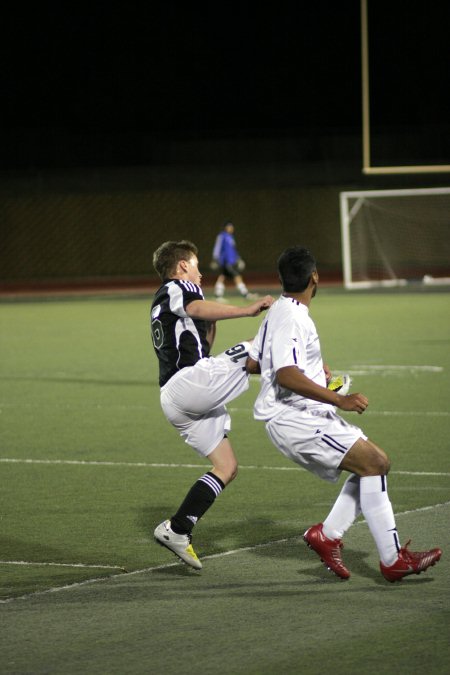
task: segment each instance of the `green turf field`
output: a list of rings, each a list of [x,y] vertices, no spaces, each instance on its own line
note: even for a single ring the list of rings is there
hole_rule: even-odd
[[[325,517],[341,485],[330,485],[293,466],[270,445],[262,424],[252,420],[252,404],[259,385],[255,377],[248,392],[230,406],[233,423],[231,438],[241,465],[238,479],[226,489],[194,531],[194,547],[205,565],[199,573],[185,567],[152,540],[153,527],[172,513],[191,484],[208,466],[179,438],[160,413],[156,363],[148,332],[149,299],[140,297],[57,299],[0,303],[0,427],[0,673],[155,673],[279,674],[448,672],[449,653],[450,379],[450,296],[446,293],[348,293],[324,290],[314,299],[311,312],[320,332],[323,355],[334,371],[351,372],[355,389],[368,395],[371,404],[363,417],[347,415],[389,453],[393,465],[388,484],[402,542],[412,537],[412,549],[441,546],[443,559],[426,573],[391,585],[379,575],[377,553],[365,523],[359,520],[346,536],[343,557],[353,576],[345,583],[330,574],[300,539],[305,528]],[[214,353],[255,334],[260,319],[244,319],[220,323]]]

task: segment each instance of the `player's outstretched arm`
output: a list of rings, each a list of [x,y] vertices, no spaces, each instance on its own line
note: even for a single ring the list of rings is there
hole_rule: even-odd
[[[360,414],[364,412],[368,405],[368,400],[363,394],[357,393],[344,396],[319,385],[314,382],[306,376],[295,366],[288,366],[278,370],[276,375],[278,384],[284,388],[288,389],[300,395],[322,403],[327,403],[337,407],[342,410],[358,412]]]
[[[242,307],[229,304],[220,304],[214,301],[202,300],[194,300],[186,306],[186,312],[190,317],[210,321],[215,321],[233,318],[252,317],[257,316],[263,311],[267,309],[273,304],[274,300],[272,296],[268,295],[255,301],[249,305]]]

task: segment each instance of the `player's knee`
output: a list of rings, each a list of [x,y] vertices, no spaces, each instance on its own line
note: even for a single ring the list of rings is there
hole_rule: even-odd
[[[390,461],[385,452],[371,441],[359,439],[347,454],[344,459],[340,468],[347,470],[360,476],[385,475],[389,472],[390,466]]]
[[[229,475],[230,475],[228,482],[229,482],[233,481],[236,477],[238,473],[238,466],[237,462],[231,467],[230,468],[231,470]]]
[[[381,449],[377,447],[373,447],[369,455],[368,460],[368,464],[367,468],[370,475],[385,475],[389,473],[390,467],[390,461],[388,457],[385,452]]]
[[[377,475],[387,475],[390,469],[390,461],[388,457],[383,453],[383,456],[379,456],[377,459]]]
[[[236,478],[238,471],[238,466],[237,462],[233,462],[226,465],[216,466],[214,471],[220,478],[225,486],[231,482]]]

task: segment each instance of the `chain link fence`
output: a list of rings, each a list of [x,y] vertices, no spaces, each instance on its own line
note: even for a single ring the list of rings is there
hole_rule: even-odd
[[[108,169],[103,171],[89,170],[56,174],[8,177],[0,186],[0,215],[2,235],[0,254],[0,281],[5,282],[30,282],[46,280],[77,280],[91,278],[153,277],[152,252],[165,240],[187,238],[197,243],[202,268],[207,271],[215,238],[226,218],[234,221],[237,246],[247,265],[246,274],[275,274],[275,260],[285,246],[298,243],[310,247],[319,261],[322,274],[340,277],[341,259],[339,217],[339,186],[296,186],[293,180],[286,186],[254,186],[250,180],[229,179],[221,181],[220,174],[193,178],[188,168],[174,176],[164,176],[157,171]]]

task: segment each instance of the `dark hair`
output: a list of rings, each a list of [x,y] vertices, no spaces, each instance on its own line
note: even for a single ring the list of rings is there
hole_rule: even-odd
[[[178,242],[168,241],[160,245],[153,255],[153,265],[155,269],[162,281],[166,280],[176,273],[176,269],[179,261],[184,260],[189,261],[193,255],[197,256],[198,250],[195,244],[187,240],[182,240]]]
[[[285,249],[278,259],[278,272],[284,292],[301,292],[306,289],[310,280],[312,274],[316,269],[316,263],[315,259],[308,249],[299,246],[296,246]]]

